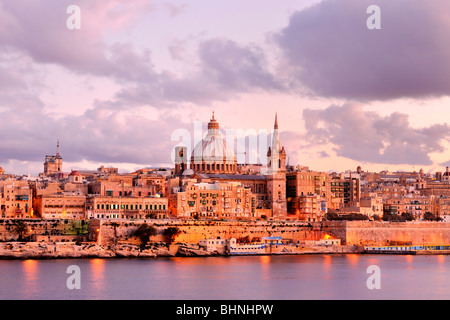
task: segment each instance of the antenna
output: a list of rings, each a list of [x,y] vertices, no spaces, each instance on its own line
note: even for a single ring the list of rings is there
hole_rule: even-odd
[[[59,138],[57,141],[56,158],[57,156],[59,159],[60,155],[60,151]]]

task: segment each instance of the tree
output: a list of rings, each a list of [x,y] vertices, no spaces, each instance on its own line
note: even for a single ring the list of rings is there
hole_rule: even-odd
[[[382,219],[383,218],[376,214],[373,215],[373,220],[376,221],[381,221]]]
[[[147,225],[149,224],[144,223],[143,224],[142,223],[136,231],[135,230],[134,236],[138,237],[141,241],[141,247],[145,247],[145,246],[149,241],[151,236],[155,236],[157,233],[157,229],[152,226]]]
[[[118,223],[114,222],[113,223],[112,221],[111,226],[113,226],[114,230],[114,244],[117,244],[117,228],[119,225]]]
[[[14,229],[18,236],[18,241],[23,241],[24,239],[24,235],[27,233],[28,229],[27,225],[22,221],[20,220],[16,220],[14,223],[15,227]]]
[[[405,212],[401,214],[401,217],[406,221],[414,221],[415,219],[414,215],[412,213],[408,212]]]
[[[432,213],[430,212],[425,212],[423,216],[423,219],[429,221],[439,221],[443,219],[439,217],[438,217]]]
[[[181,232],[178,227],[171,227],[164,229],[163,234],[163,235],[165,239],[165,242],[169,244],[173,242],[174,241],[176,236],[180,234]]]

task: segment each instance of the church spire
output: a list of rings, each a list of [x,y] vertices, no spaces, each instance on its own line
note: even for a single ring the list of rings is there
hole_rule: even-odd
[[[281,151],[281,144],[280,140],[278,124],[277,114],[276,112],[275,118],[274,129],[272,141],[272,151],[273,153],[277,153]]]
[[[278,129],[278,125],[277,114],[276,112],[275,119],[274,129]]]

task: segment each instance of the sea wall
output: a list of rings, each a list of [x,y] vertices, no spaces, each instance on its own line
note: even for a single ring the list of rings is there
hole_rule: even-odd
[[[22,240],[19,237],[27,241],[42,242],[55,242],[86,241],[90,241],[94,240],[95,233],[91,230],[98,225],[98,221],[92,220],[51,219],[33,219],[0,219],[0,240],[1,242]]]
[[[450,244],[450,223],[438,222],[402,222],[346,221],[340,222],[326,223],[324,221],[323,230],[329,230],[341,240],[343,244],[356,245],[378,245],[401,244],[435,245],[440,244]]]
[[[22,240],[37,242],[93,242],[104,245],[124,243],[139,244],[140,240],[134,237],[134,233],[141,224],[145,223],[156,228],[158,234],[150,238],[150,242],[164,242],[163,230],[170,227],[177,227],[180,231],[174,240],[176,242],[197,244],[199,240],[219,237],[224,239],[233,238],[251,241],[257,241],[266,236],[279,236],[286,242],[301,243],[307,240],[319,240],[328,235],[341,239],[342,244],[357,245],[384,245],[392,243],[403,244],[408,243],[428,245],[450,243],[450,223],[438,222],[384,222],[362,221],[327,221],[310,224],[306,222],[294,221],[216,221],[194,220],[160,220],[156,219],[138,220],[100,220],[96,219],[84,220],[52,219],[0,219],[0,242],[15,241],[19,240],[18,227],[18,222],[23,222],[26,227],[22,235]]]
[[[134,242],[133,234],[143,222],[156,228],[159,234],[149,239],[154,242],[164,241],[162,233],[165,228],[172,227],[177,227],[180,232],[175,239],[174,242],[191,243],[198,243],[200,239],[219,238],[226,239],[230,238],[245,239],[249,241],[255,241],[266,236],[279,236],[287,242],[299,243],[305,240],[321,240],[329,230],[315,230],[312,226],[305,222],[285,221],[257,221],[249,222],[211,221],[191,220],[187,221],[179,220],[148,220],[142,221],[102,220],[99,227],[100,231],[98,237],[100,244],[106,244],[127,242]]]

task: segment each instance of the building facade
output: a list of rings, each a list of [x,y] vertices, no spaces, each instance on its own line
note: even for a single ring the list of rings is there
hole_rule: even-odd
[[[33,217],[34,212],[33,211],[32,200],[33,202],[32,194],[32,190],[29,186],[28,181],[9,180],[4,181],[0,181],[0,212],[2,218],[28,218]]]
[[[159,197],[155,196],[151,197],[128,197],[106,196],[95,195],[86,197],[86,218],[109,219],[163,219],[167,218],[169,213],[168,206],[168,199],[164,197]]]
[[[57,194],[50,194],[40,195],[36,197],[35,202],[35,214],[45,219],[85,219],[86,217],[85,212],[86,196],[82,195],[78,195],[70,193],[61,193]]]
[[[197,183],[189,182],[170,195],[170,200],[171,212],[179,218],[198,218],[223,219],[257,218],[256,201],[256,196],[247,188],[238,183],[227,182],[223,183],[219,182],[213,183]]]

